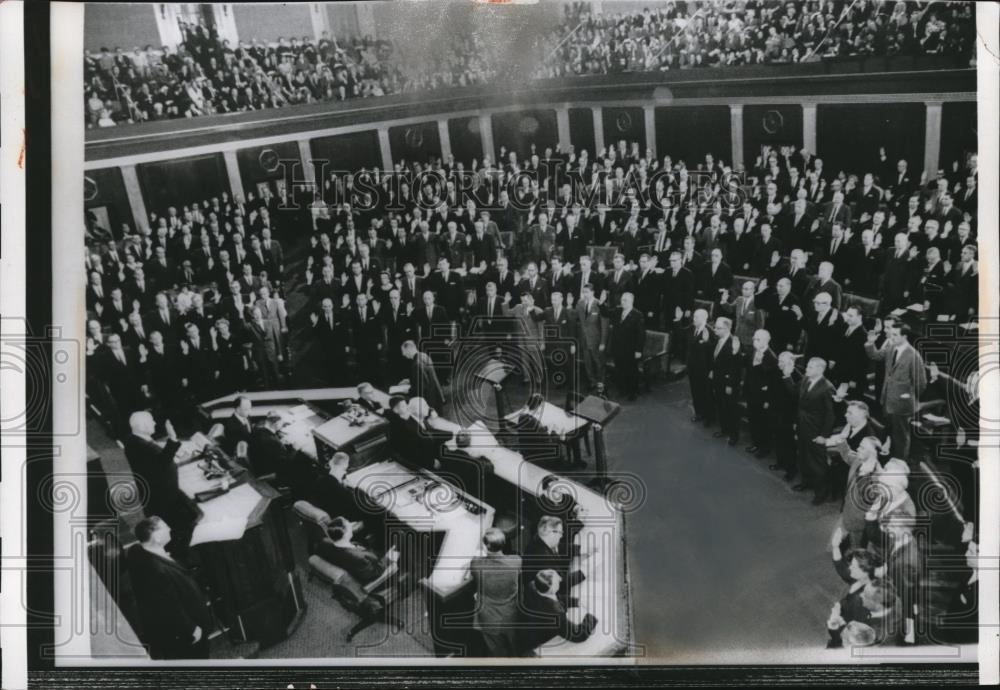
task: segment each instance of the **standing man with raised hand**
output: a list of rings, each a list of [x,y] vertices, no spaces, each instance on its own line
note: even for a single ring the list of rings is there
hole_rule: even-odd
[[[590,390],[603,391],[604,385],[604,356],[608,335],[608,324],[601,311],[601,306],[594,297],[594,286],[587,282],[581,289],[580,298],[576,305],[578,328],[578,348]]]
[[[910,343],[911,328],[900,320],[888,318],[883,322],[887,337],[881,348],[876,350],[875,343],[878,337],[878,328],[868,333],[865,351],[871,359],[885,363],[885,374],[880,394],[880,404],[888,422],[892,455],[913,465],[910,457],[911,435],[911,420],[917,408],[919,398],[928,384],[923,359]]]
[[[729,446],[735,446],[739,438],[740,415],[738,403],[741,378],[740,341],[731,334],[732,321],[725,317],[718,317],[715,323],[716,341],[712,352],[709,375],[711,381],[720,428],[714,435],[716,438],[727,437]]]
[[[612,312],[610,316],[612,331],[612,350],[615,366],[616,377],[620,393],[627,397],[628,401],[634,401],[638,395],[639,373],[639,363],[642,357],[645,343],[645,328],[643,316],[634,308],[634,295],[630,292],[623,292],[620,298],[620,307]]]
[[[715,337],[707,323],[708,315],[706,309],[696,309],[692,317],[692,324],[685,335],[687,360],[687,371],[694,414],[691,419],[692,422],[701,422],[708,427],[714,420],[715,414],[710,375],[713,354],[715,346]]]
[[[832,432],[835,416],[833,405],[834,386],[825,378],[826,361],[814,356],[808,361],[804,377],[799,386],[797,431],[798,445],[798,466],[802,481],[793,488],[797,491],[812,489],[814,493],[813,505],[819,505],[830,497],[829,475],[827,461],[826,439]]]

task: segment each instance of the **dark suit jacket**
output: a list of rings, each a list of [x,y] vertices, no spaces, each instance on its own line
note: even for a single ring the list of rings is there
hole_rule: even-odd
[[[364,586],[380,577],[386,568],[385,562],[376,554],[367,548],[356,545],[352,548],[337,546],[332,540],[327,538],[317,544],[317,554],[326,561],[341,568],[346,571],[360,584]]]
[[[360,509],[353,490],[345,486],[326,471],[314,479],[308,489],[311,503],[325,511],[332,517],[342,516],[351,521],[363,520],[366,516],[365,512]]]
[[[125,454],[134,475],[145,484],[145,488],[140,487],[140,491],[148,491],[147,515],[158,515],[170,523],[172,518],[177,515],[177,502],[182,499],[178,485],[177,469],[174,458],[181,444],[176,441],[168,441],[163,448],[152,442],[131,434],[125,440]],[[170,525],[175,528],[180,525]]]
[[[540,595],[533,581],[527,587],[527,593],[525,597],[525,609],[522,615],[522,621],[525,629],[521,636],[521,646],[525,651],[534,649],[556,636],[560,636],[572,642],[581,642],[587,639],[596,627],[597,619],[588,612],[581,623],[575,624],[568,620],[565,607],[556,599]]]
[[[235,451],[236,445],[241,441],[246,441],[249,445],[253,432],[253,426],[248,430],[244,424],[233,414],[228,417],[223,421],[224,437],[224,450],[231,454]]]
[[[779,384],[780,374],[777,363],[777,357],[771,349],[765,350],[760,365],[754,365],[755,350],[750,349],[747,355],[744,388],[748,404],[756,406],[762,406],[766,403],[770,405],[772,393],[772,388]]]
[[[711,263],[706,263],[702,268],[700,286],[698,290],[699,295],[704,299],[718,303],[721,297],[721,291],[724,289],[731,292],[733,287],[733,275],[729,266],[723,261],[717,268],[713,275]]]
[[[642,354],[645,342],[645,325],[643,316],[638,310],[633,308],[626,317],[622,320],[622,311],[620,308],[612,311],[609,316],[609,324],[611,328],[611,350],[615,360],[633,360],[635,351]]]
[[[202,640],[214,629],[208,596],[203,592],[194,578],[184,567],[174,561],[148,551],[137,543],[127,550],[127,559],[132,589],[135,595],[143,631],[142,640],[150,646],[150,655],[155,659],[183,657],[193,647],[192,639],[196,626],[201,628]]]
[[[474,558],[470,564],[470,570],[478,596],[478,604],[475,617],[476,626],[481,629],[487,629],[511,627],[516,624],[519,608],[521,573],[521,557],[517,555],[508,555],[501,552]]]
[[[730,387],[732,391],[731,395],[739,396],[739,386],[741,379],[742,357],[741,353],[734,354],[732,347],[732,334],[720,346],[717,340],[709,354],[713,388],[718,394],[724,393],[725,387]]]
[[[831,434],[835,420],[832,396],[834,392],[832,384],[825,378],[820,379],[809,389],[809,380],[803,377],[799,385],[797,435],[800,441],[809,442],[817,436],[827,437]]]

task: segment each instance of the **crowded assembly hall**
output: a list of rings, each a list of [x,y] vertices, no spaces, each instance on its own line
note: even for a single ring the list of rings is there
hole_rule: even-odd
[[[553,3],[507,6],[428,2],[90,5],[86,6],[86,387],[90,518],[103,535],[89,553],[96,583],[114,593],[99,602],[129,633],[92,641],[96,654],[164,659],[386,657],[676,658],[734,648],[816,652],[837,663],[850,661],[849,647],[976,644],[978,515],[978,197],[974,9],[962,2],[749,0]],[[408,44],[410,27],[423,21],[446,33],[437,48]]]

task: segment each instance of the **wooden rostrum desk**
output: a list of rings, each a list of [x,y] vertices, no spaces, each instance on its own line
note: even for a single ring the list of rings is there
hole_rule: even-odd
[[[356,397],[355,388],[274,391],[247,395],[253,403],[254,416],[276,410],[286,421],[280,433],[285,442],[320,463],[333,450],[343,450],[353,458],[345,483],[354,488],[361,500],[386,511],[387,539],[401,541],[401,562],[415,570],[426,599],[427,615],[436,655],[471,655],[473,593],[468,564],[482,552],[482,537],[500,511],[519,507],[505,504],[515,494],[531,500],[539,495],[541,481],[552,472],[524,460],[520,453],[500,445],[492,433],[480,422],[465,428],[472,442],[463,451],[490,464],[493,482],[500,490],[486,493],[502,497],[496,505],[454,486],[441,474],[416,467],[404,457],[395,457],[381,435],[388,432],[378,414],[362,428],[336,422],[336,414],[328,419],[313,405],[314,395],[323,402]],[[591,489],[565,476],[559,481],[581,508],[582,527],[577,538],[581,552],[593,554],[573,562],[570,569],[580,568],[587,577],[569,592],[581,606],[570,611],[571,619],[589,612],[598,618],[597,628],[587,640],[575,644],[557,636],[535,651],[542,658],[610,657],[631,652],[632,618],[625,534],[625,508],[614,499]],[[235,395],[203,405],[205,414],[218,420],[231,413]],[[439,416],[428,423],[438,431],[456,432],[464,428]],[[445,443],[446,452],[455,450],[454,440]],[[388,395],[379,393],[381,404],[388,404]],[[417,549],[418,556],[405,554],[406,549]]]
[[[306,608],[295,566],[284,511],[273,501],[279,494],[275,489],[244,471],[226,491],[220,491],[220,479],[207,479],[200,467],[196,452],[209,441],[202,435],[196,434],[182,445],[181,452],[188,457],[178,465],[178,487],[192,502],[198,514],[191,539],[191,548],[195,551],[205,578],[212,588],[214,612],[235,640],[258,643],[265,647],[286,638],[296,629]],[[233,466],[237,466],[216,447],[215,451]]]

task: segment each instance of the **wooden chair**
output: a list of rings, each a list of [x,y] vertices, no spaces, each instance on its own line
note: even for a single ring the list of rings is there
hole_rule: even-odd
[[[705,309],[708,314],[708,320],[711,321],[713,317],[715,307],[715,303],[711,300],[699,299],[695,298],[694,301],[694,309]]]
[[[645,390],[650,391],[651,374],[658,372],[667,375],[667,358],[669,351],[669,345],[670,337],[668,333],[651,330],[647,330],[641,362],[644,374]]]
[[[392,624],[397,630],[402,629],[404,623],[389,613],[391,604],[400,598],[407,577],[397,577],[398,565],[394,562],[375,581],[363,586],[344,569],[327,561],[315,552],[320,543],[331,542],[326,531],[331,519],[329,514],[306,501],[299,500],[293,506],[293,510],[306,530],[310,554],[308,561],[310,568],[308,578],[310,582],[315,576],[331,585],[331,596],[348,610],[360,616],[360,620],[347,633],[347,641],[351,641],[358,632],[376,623]]]
[[[853,293],[844,292],[842,302],[843,310],[853,306],[858,308],[864,317],[873,318],[880,315],[879,312],[880,300]]]

